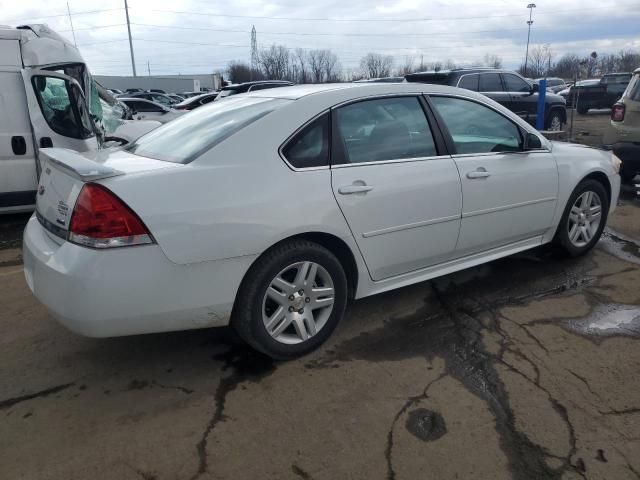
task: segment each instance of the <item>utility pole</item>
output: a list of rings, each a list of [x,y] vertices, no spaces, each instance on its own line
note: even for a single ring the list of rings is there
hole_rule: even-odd
[[[72,18],[70,10],[69,4],[67,1],[67,6],[68,14],[72,32],[74,44],[74,45],[77,49],[77,46],[74,28],[72,20]]]
[[[251,36],[251,50],[250,54],[251,56],[250,60],[251,64],[250,69],[250,80],[253,80],[254,69],[256,69],[257,63],[257,41],[256,30],[254,25],[252,25]]]
[[[126,19],[128,32],[128,36],[130,48],[131,61],[132,65],[133,75],[135,77],[137,76],[133,49],[131,33],[130,23],[127,0],[124,0],[125,8]]]
[[[528,27],[528,31],[527,42],[525,60],[524,71],[524,75],[526,78],[527,74],[528,54],[528,52],[530,39],[531,25],[533,24],[532,15],[533,8],[536,8],[536,5],[533,3],[531,3],[527,5],[527,7],[530,11],[530,17],[528,22],[527,20]]]
[[[148,59],[147,62],[148,75],[150,78],[150,63]]]

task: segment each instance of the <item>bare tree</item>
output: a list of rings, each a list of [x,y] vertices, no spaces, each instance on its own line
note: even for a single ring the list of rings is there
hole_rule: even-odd
[[[628,51],[620,51],[618,55],[618,61],[616,67],[617,70],[621,72],[631,72],[640,66],[640,52],[635,52],[627,50]]]
[[[297,61],[298,69],[298,75],[295,82],[302,83],[308,83],[311,81],[310,76],[308,69],[308,58],[306,50],[298,47],[292,55],[293,61]]]
[[[260,80],[264,78],[263,74],[258,70],[254,70],[252,76],[251,67],[249,64],[239,61],[233,61],[228,64],[227,71],[229,76],[229,80],[233,83],[241,83],[249,81],[252,79],[255,80]]]
[[[326,70],[325,69],[327,50],[322,50],[319,49],[315,50],[310,50],[308,53],[308,57],[310,72],[311,72],[312,82],[316,83],[320,83],[324,82]]]
[[[431,63],[429,68],[433,71],[438,72],[443,69],[443,65],[441,61],[436,61]]]
[[[365,77],[372,78],[378,78],[390,76],[394,61],[392,56],[375,53],[369,53],[361,59],[360,64],[361,69]]]
[[[488,67],[499,69],[502,68],[502,59],[500,56],[493,54],[485,54],[484,59],[484,64]]]
[[[542,77],[549,72],[553,55],[549,44],[537,45],[530,49],[528,60],[527,71],[523,73],[532,78]]]
[[[399,76],[403,76],[414,72],[415,71],[414,64],[414,57],[410,56],[406,56],[404,62],[398,67],[397,71],[397,75]]]
[[[447,70],[451,70],[456,68],[457,67],[456,63],[452,60],[451,59],[447,59],[445,62],[444,67]]]
[[[273,44],[269,49],[263,49],[259,51],[258,58],[258,62],[267,78],[271,80],[286,78],[290,72],[290,57],[288,49],[281,45],[277,45]]]
[[[580,69],[580,65],[581,59],[576,55],[572,53],[569,53],[564,55],[556,62],[551,71],[551,75],[559,77],[566,79],[573,79],[578,73]]]
[[[339,61],[337,55],[330,50],[325,50],[324,61],[324,78],[326,82],[337,82],[341,80],[342,74],[342,68]]]

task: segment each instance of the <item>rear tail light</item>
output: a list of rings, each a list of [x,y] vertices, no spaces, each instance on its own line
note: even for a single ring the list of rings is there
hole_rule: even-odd
[[[613,121],[620,122],[624,120],[625,112],[625,105],[623,104],[614,104],[612,108],[611,116],[611,120]]]
[[[84,185],[78,197],[71,218],[68,240],[77,244],[94,248],[108,248],[148,244],[153,243],[153,239],[147,228],[137,215],[121,200],[109,190],[98,184],[89,183]]]

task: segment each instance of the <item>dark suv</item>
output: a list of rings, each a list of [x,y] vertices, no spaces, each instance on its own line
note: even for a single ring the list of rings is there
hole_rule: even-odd
[[[531,124],[535,126],[537,115],[538,88],[536,84],[532,85],[519,75],[511,71],[493,69],[472,68],[468,69],[458,69],[436,72],[422,72],[405,75],[405,79],[409,82],[417,82],[448,85],[480,92],[514,112]],[[546,91],[545,102],[545,119],[544,126],[545,130],[560,130],[566,121],[566,115],[565,100],[560,96]]]

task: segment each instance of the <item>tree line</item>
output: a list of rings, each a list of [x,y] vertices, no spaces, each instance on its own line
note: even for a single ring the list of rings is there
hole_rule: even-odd
[[[227,78],[233,83],[241,83],[253,80],[287,80],[297,83],[323,83],[348,81],[395,76],[400,76],[419,71],[437,71],[462,67],[480,67],[503,68],[503,61],[499,55],[486,54],[481,61],[465,64],[461,64],[449,59],[442,61],[425,62],[423,57],[407,56],[399,58],[374,52],[370,52],[361,58],[357,68],[344,68],[341,63],[337,54],[329,49],[290,49],[283,45],[274,45],[258,50],[253,64],[240,60],[229,62],[227,69]],[[640,53],[628,50],[615,53],[598,54],[594,51],[591,55],[583,56],[572,53],[563,54],[556,62],[554,53],[550,45],[536,45],[530,49],[526,67],[523,63],[518,70],[525,77],[536,78],[546,76],[556,76],[566,79],[595,77],[612,72],[628,72],[640,67]]]

